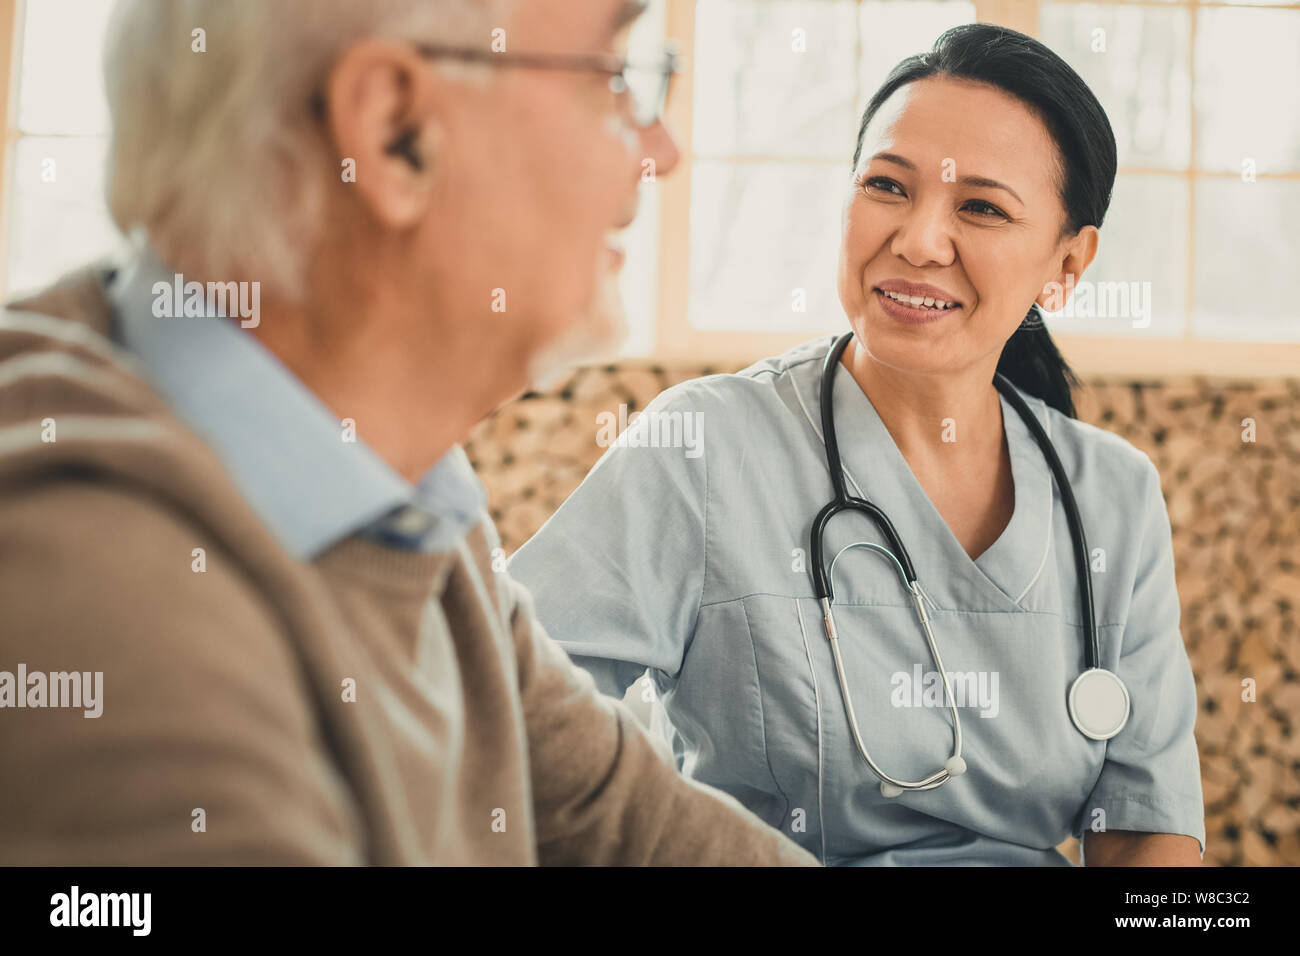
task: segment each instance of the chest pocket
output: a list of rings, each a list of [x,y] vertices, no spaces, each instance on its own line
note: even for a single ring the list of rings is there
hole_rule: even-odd
[[[807,645],[808,669],[818,703],[823,799],[829,807],[853,805],[891,812],[896,800],[986,832],[1005,825],[1008,837],[1022,843],[1029,831],[1048,841],[1073,815],[1099,775],[1106,745],[1085,739],[1070,723],[1064,694],[1074,676],[1070,641],[1079,637],[1055,615],[936,612],[931,615],[935,641],[960,722],[967,773],[930,791],[886,798],[879,791],[880,780],[860,754],[852,732],[838,672],[825,632],[819,605],[811,598],[795,602]],[[837,605],[835,613],[843,672],[862,743],[881,770],[902,780],[918,781],[940,769],[953,752],[953,719],[940,675],[923,632],[909,606]]]
[[[676,733],[683,773],[730,793],[767,823],[796,838],[816,809],[806,795],[816,790],[818,714],[793,600],[762,595],[703,606],[680,672],[671,682],[664,696],[664,710]]]

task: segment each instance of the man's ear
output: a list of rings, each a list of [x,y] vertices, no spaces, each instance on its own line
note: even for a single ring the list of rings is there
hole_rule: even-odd
[[[350,46],[332,68],[326,81],[326,118],[333,142],[343,163],[349,160],[354,176],[340,177],[346,188],[354,189],[373,216],[381,223],[397,230],[412,226],[425,218],[433,192],[433,173],[441,129],[439,112],[443,89],[442,77],[410,45],[372,38]]]
[[[1094,259],[1099,246],[1099,230],[1094,226],[1088,225],[1081,228],[1077,234],[1065,240],[1057,274],[1048,281],[1035,301],[1047,311],[1056,311],[1064,306],[1062,291],[1077,285],[1085,270]],[[1051,283],[1056,283],[1056,289],[1051,289]]]

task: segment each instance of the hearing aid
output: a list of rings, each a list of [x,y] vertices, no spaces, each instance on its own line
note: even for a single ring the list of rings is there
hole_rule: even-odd
[[[385,154],[399,157],[405,160],[416,172],[423,171],[424,163],[416,148],[416,139],[419,131],[413,127],[406,130],[396,139],[384,148]]]

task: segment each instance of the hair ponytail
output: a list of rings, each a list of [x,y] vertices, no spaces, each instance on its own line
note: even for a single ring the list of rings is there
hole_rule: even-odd
[[[1071,391],[1081,383],[1060,352],[1043,322],[1041,312],[1035,303],[1024,321],[1011,336],[1004,347],[996,369],[1021,390],[1042,400],[1051,407],[1072,418],[1077,417]]]

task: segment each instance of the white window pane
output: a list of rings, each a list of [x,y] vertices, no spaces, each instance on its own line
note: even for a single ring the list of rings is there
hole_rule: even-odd
[[[1300,12],[1217,8],[1199,11],[1197,24],[1196,93],[1198,167],[1214,170],[1240,172],[1245,159],[1253,160],[1259,172],[1300,171]]]
[[[1214,338],[1279,341],[1300,341],[1300,270],[1296,266],[1295,222],[1300,221],[1300,182],[1258,180],[1246,183],[1237,178],[1199,180],[1196,189],[1196,307],[1193,327],[1198,334]]]
[[[1179,169],[1186,169],[1190,160],[1191,79],[1188,58],[1190,21],[1187,9],[1043,3],[1040,14],[1040,39],[1072,66],[1087,83],[1107,113],[1116,136],[1119,165]]]
[[[1181,176],[1140,174],[1118,175],[1111,204],[1103,225],[1097,257],[1084,274],[1071,303],[1062,312],[1046,314],[1048,329],[1104,337],[1170,337],[1182,335],[1185,327],[1187,275],[1187,180]],[[1083,298],[1083,283],[1087,284],[1092,305]]]
[[[35,290],[71,268],[87,264],[111,250],[120,237],[109,219],[103,196],[103,170],[106,142],[98,137],[57,138],[25,137],[17,142],[14,159],[6,294]]]
[[[102,77],[102,49],[107,20],[114,4],[108,0],[30,0],[25,7],[18,118],[19,127],[23,132],[45,134],[104,134],[109,126]]]
[[[634,23],[629,36],[628,54],[632,60],[642,60],[657,55],[661,50],[664,41],[667,9],[667,0],[648,0],[646,11]]]
[[[845,321],[836,290],[841,206],[852,180],[846,166],[815,166],[771,163],[739,164],[702,160],[693,165],[691,186],[690,285],[689,323],[697,329],[744,331],[805,331],[810,335],[843,327]],[[807,301],[800,312],[800,289]]]
[[[640,184],[638,212],[634,221],[622,234],[622,243],[626,251],[626,258],[618,278],[624,308],[627,332],[620,352],[625,355],[645,355],[653,352],[656,341],[656,327],[659,289],[658,283],[659,200],[658,183]]]
[[[639,356],[651,354],[655,348],[658,299],[659,207],[660,194],[657,181],[641,182],[637,215],[633,223],[623,232],[622,241],[627,254],[619,279],[627,326],[627,332],[621,350],[622,355]],[[629,38],[628,55],[635,61],[647,61],[662,52],[666,29],[666,0],[651,0],[647,12],[636,21]]]
[[[855,112],[859,118],[867,102],[897,63],[911,55],[927,52],[942,33],[951,27],[975,21],[974,4],[963,0],[922,0],[918,2],[899,0],[868,0],[861,4],[858,27],[861,50],[859,69],[860,92]]]
[[[690,67],[694,83],[693,152],[705,156],[754,155],[842,158],[846,164],[851,160],[856,90],[854,65],[856,4],[850,0],[815,0],[811,2],[738,2],[734,0],[700,0],[696,8],[695,47]]]

